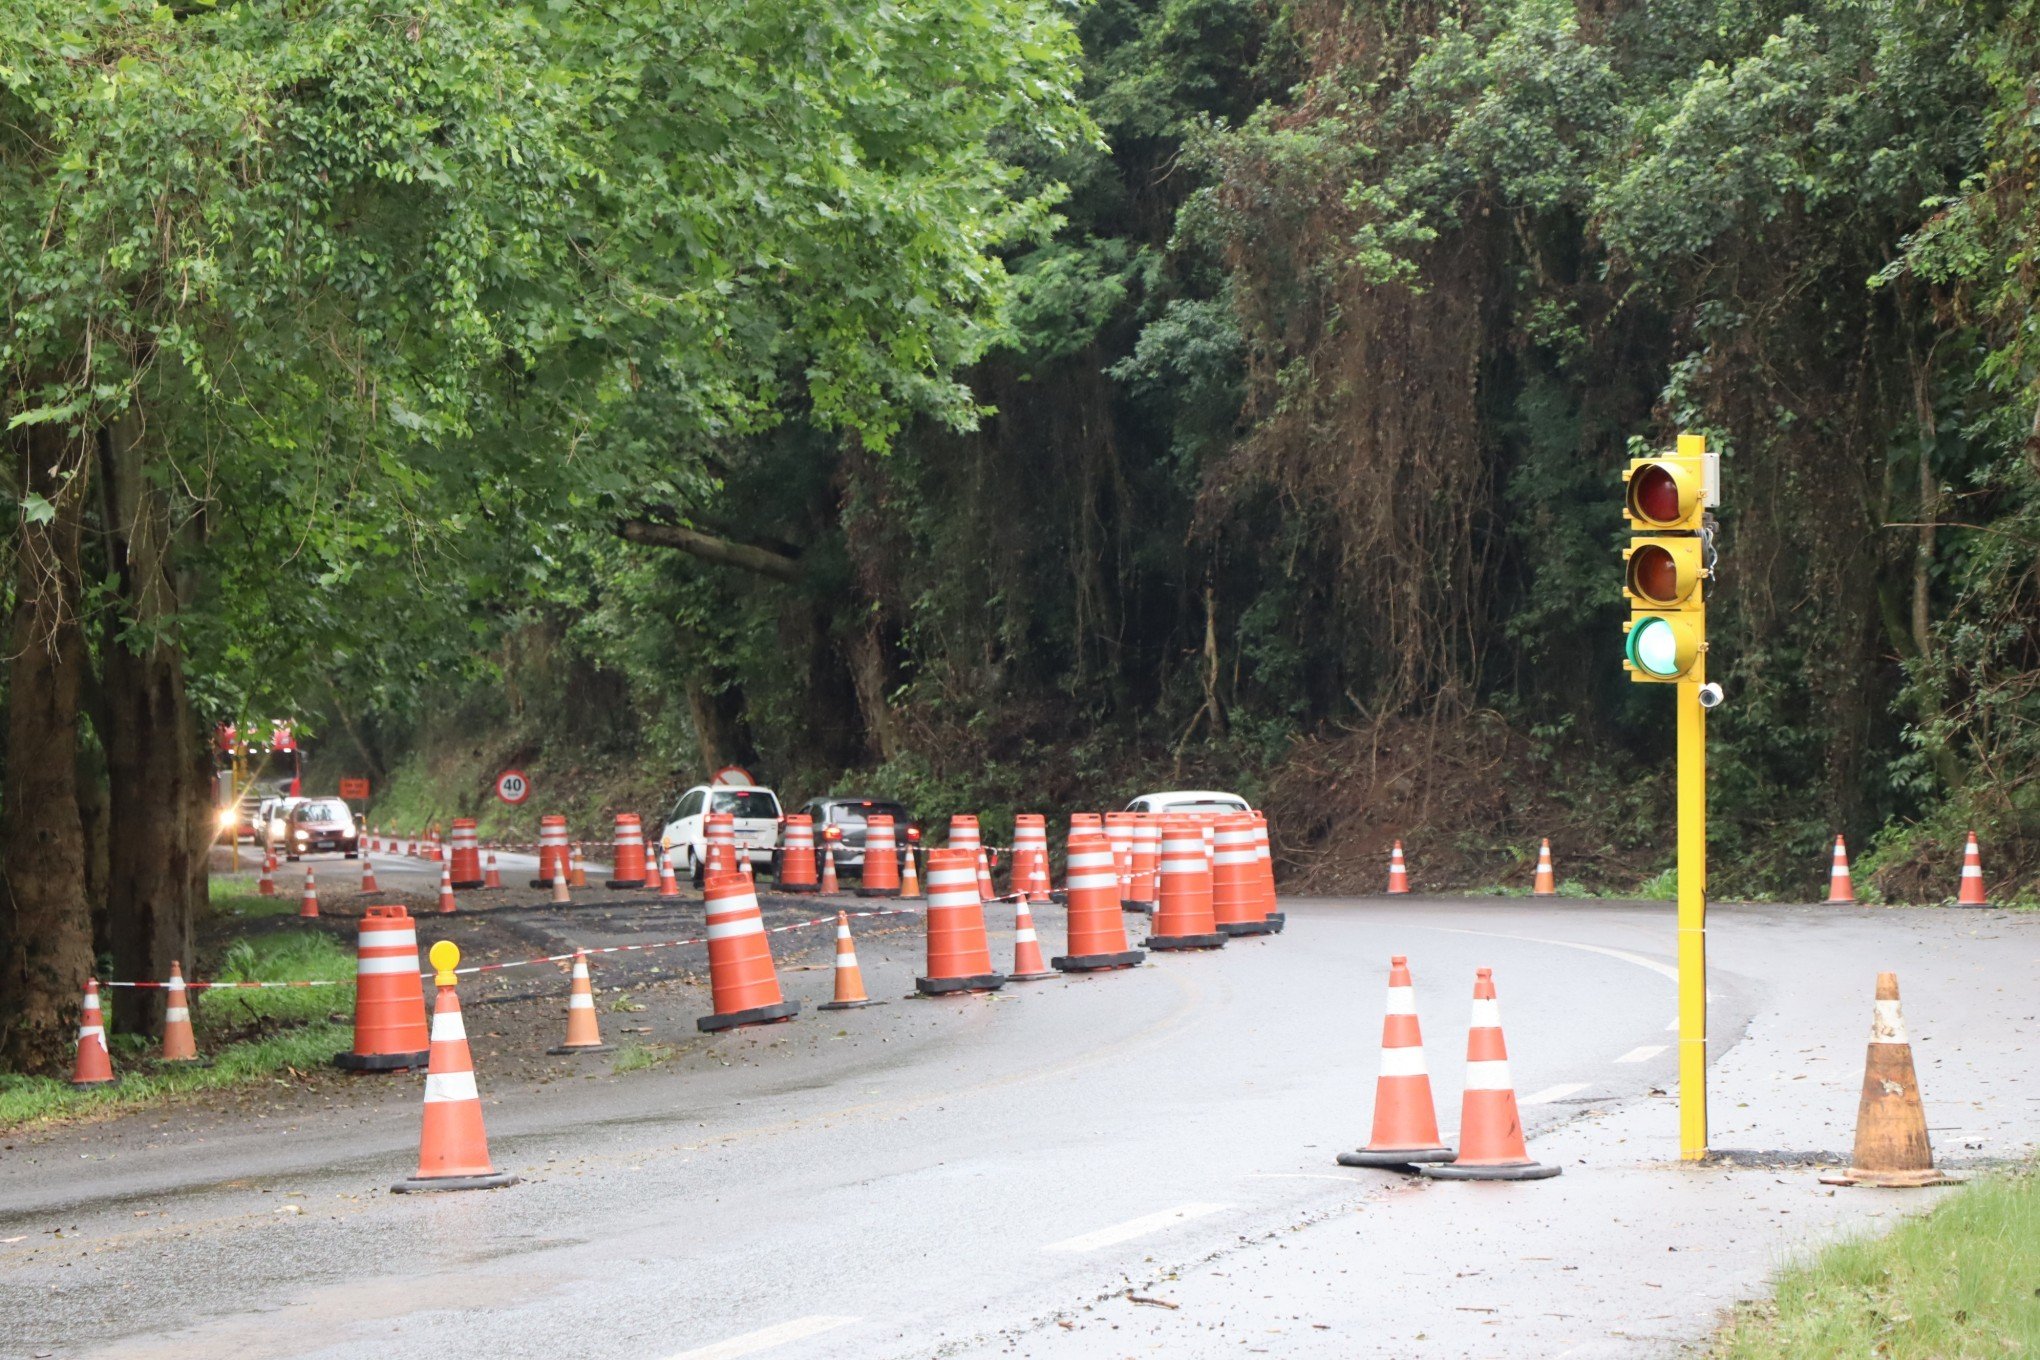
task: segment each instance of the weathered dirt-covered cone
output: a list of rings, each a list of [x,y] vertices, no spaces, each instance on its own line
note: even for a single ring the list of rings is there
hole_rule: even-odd
[[[1541,841],[1539,855],[1534,875],[1532,895],[1536,897],[1549,897],[1557,895],[1555,880],[1555,873],[1548,838]]]
[[[576,949],[572,966],[565,1042],[547,1051],[555,1055],[609,1051],[610,1046],[602,1042],[585,949]]]
[[[163,1062],[188,1062],[198,1060],[198,1055],[190,1014],[187,989],[179,960],[172,959],[170,966],[170,975],[166,989],[165,1023],[160,1057]]]
[[[1057,975],[1045,963],[1026,896],[1016,893],[1014,965],[1008,976],[1009,981],[1045,980]]]
[[[277,862],[274,853],[265,851],[257,890],[260,897],[276,897],[277,891],[273,876],[277,866]]]
[[[570,885],[575,888],[582,888],[587,886],[585,862],[578,844],[569,846],[569,877]]]
[[[1410,890],[1402,843],[1398,840],[1393,843],[1389,867],[1387,893],[1391,895],[1409,894]]]
[[[1452,1161],[1455,1153],[1440,1138],[1414,1000],[1413,982],[1405,956],[1392,956],[1370,1143],[1360,1150],[1338,1154],[1337,1161],[1342,1165],[1373,1167]]]
[[[361,861],[361,874],[360,891],[364,894],[372,894],[380,891],[372,859],[365,854]]]
[[[455,988],[459,949],[450,941],[441,940],[429,952],[438,990],[430,1033],[430,1062],[425,1085],[419,1166],[415,1175],[390,1187],[395,1193],[496,1188],[516,1183],[516,1176],[496,1171],[490,1159],[473,1063]]]
[[[859,1008],[874,1004],[866,992],[856,954],[847,912],[839,911],[837,919],[834,970],[834,995],[832,1001],[820,1005],[820,1010],[835,1010]]]
[[[333,1058],[335,1066],[357,1072],[398,1070],[425,1066],[429,1057],[429,1043],[414,923],[402,905],[369,906],[361,919],[358,936],[354,1048]]]
[[[484,882],[484,889],[500,889],[504,886],[500,876],[495,853],[491,850],[486,857],[486,866]]]
[[[438,900],[438,909],[441,914],[453,914],[457,908],[451,876],[451,865],[442,861]]]
[[[563,863],[556,863],[554,867],[551,888],[551,902],[557,904],[566,904],[572,902],[568,881],[568,871]]]
[[[1855,903],[1850,868],[1844,838],[1837,834],[1833,848],[1830,872],[1830,888],[1827,900],[1829,904],[1850,905]]]
[[[1896,973],[1880,972],[1877,979],[1872,1034],[1869,1043],[1851,1166],[1844,1173],[1819,1177],[1824,1183],[1881,1187],[1918,1187],[1952,1183],[1957,1179],[1936,1171],[1909,1042],[1903,1024]]]
[[[300,909],[298,914],[301,919],[317,918],[320,914],[313,869],[307,864],[305,871]]]
[[[1491,969],[1480,968],[1477,973],[1469,1032],[1460,1129],[1460,1147],[1455,1161],[1448,1165],[1419,1165],[1420,1174],[1436,1179],[1498,1180],[1531,1180],[1558,1176],[1562,1167],[1536,1163],[1528,1154],[1509,1067]]]
[[[1974,831],[1968,833],[1957,901],[1958,905],[1968,907],[1984,907],[1988,905],[1980,859],[1980,850]]]
[[[74,1087],[85,1088],[111,1084],[116,1080],[110,1061],[110,1053],[105,1033],[96,978],[87,980],[81,1007],[81,1018],[72,1083]]]
[[[924,995],[996,990],[1004,985],[1006,977],[993,971],[976,874],[977,850],[952,846],[930,851],[926,924],[927,974],[916,979],[917,990]]]
[[[799,1004],[784,1000],[752,882],[738,872],[710,876],[705,885],[705,915],[714,1013],[697,1018],[697,1028],[706,1032],[788,1020],[798,1012]]]

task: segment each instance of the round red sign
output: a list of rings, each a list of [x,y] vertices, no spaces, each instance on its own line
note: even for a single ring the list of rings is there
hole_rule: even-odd
[[[531,792],[531,784],[529,779],[522,771],[513,769],[500,774],[495,785],[495,791],[498,798],[507,804],[520,805],[527,800]]]

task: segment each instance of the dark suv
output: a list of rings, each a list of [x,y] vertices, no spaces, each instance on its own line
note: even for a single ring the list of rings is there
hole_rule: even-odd
[[[813,818],[818,872],[827,847],[833,844],[838,871],[857,871],[861,876],[868,819],[873,814],[890,816],[893,820],[896,846],[902,850],[919,843],[921,829],[903,805],[890,801],[851,797],[830,797],[811,800],[799,810]]]

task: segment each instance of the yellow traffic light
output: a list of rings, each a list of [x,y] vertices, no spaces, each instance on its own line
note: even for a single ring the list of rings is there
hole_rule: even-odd
[[[1700,584],[1706,573],[1702,558],[1702,543],[1697,537],[1639,536],[1623,551],[1626,564],[1625,591],[1636,608],[1659,611],[1687,603],[1700,604]]]

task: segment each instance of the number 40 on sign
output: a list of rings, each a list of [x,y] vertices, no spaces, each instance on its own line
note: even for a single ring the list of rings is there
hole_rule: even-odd
[[[496,796],[506,804],[519,805],[527,800],[531,792],[531,782],[523,771],[512,769],[501,773],[495,783]]]

